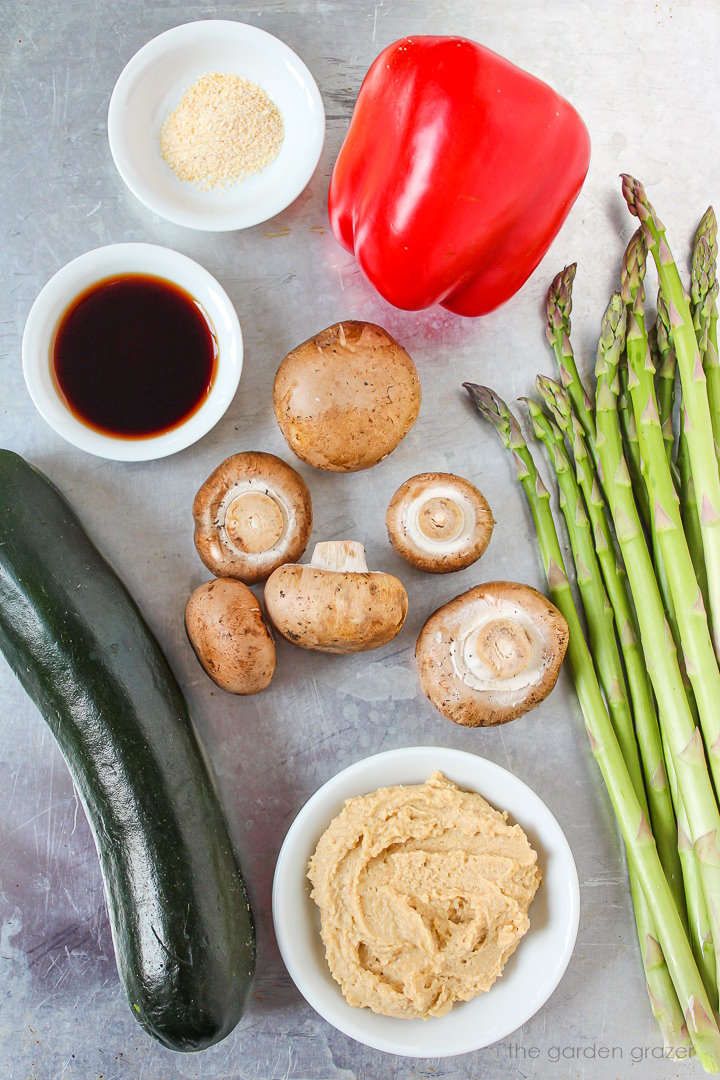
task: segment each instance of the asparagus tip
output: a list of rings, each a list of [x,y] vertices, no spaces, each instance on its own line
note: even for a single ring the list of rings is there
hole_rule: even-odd
[[[702,216],[694,237],[694,244],[697,245],[700,239],[704,238],[709,246],[713,260],[717,260],[718,250],[718,243],[717,232],[718,226],[716,216],[711,204]]]
[[[572,291],[578,263],[574,262],[567,265],[553,279],[548,289],[546,297],[547,335],[551,345],[557,340],[562,341],[570,332],[570,317],[572,309]]]
[[[642,228],[638,228],[633,234],[627,246],[623,257],[621,271],[621,296],[626,306],[631,306],[635,301],[637,297],[644,299],[643,281],[645,276],[647,256],[647,248]]]

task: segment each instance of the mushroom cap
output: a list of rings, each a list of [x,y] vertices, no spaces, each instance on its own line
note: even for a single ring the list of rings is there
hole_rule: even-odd
[[[234,578],[218,578],[201,585],[191,595],[186,606],[185,624],[188,637],[201,665],[212,680],[223,689],[231,693],[245,695],[260,692],[271,682],[276,664],[276,655],[274,642],[257,599],[247,586]]]
[[[292,451],[302,460],[318,468],[338,472],[350,472],[372,467],[394,450],[416,421],[421,403],[421,389],[416,367],[407,352],[379,325],[357,321],[344,321],[327,328],[291,351],[280,364],[274,380],[274,410],[281,431]]]
[[[433,705],[450,720],[468,726],[488,726],[507,722],[525,713],[540,703],[554,688],[567,647],[570,632],[564,617],[547,598],[530,586],[513,582],[495,581],[479,585],[457,597],[433,613],[422,628],[415,648],[421,688]]]
[[[210,571],[218,577],[234,577],[250,585],[266,579],[278,565],[299,559],[306,548],[312,528],[312,506],[310,492],[305,482],[296,470],[276,456],[268,453],[253,451],[233,455],[225,459],[211,474],[197,492],[193,506],[195,529],[194,539],[199,556]]]
[[[265,604],[269,619],[278,632],[289,641],[301,647],[331,653],[350,653],[375,649],[394,638],[404,623],[408,606],[407,594],[401,582],[391,574],[367,571],[362,545],[351,542],[317,544],[310,565],[283,565],[275,570],[265,585]]]
[[[418,569],[433,573],[444,573],[458,571],[474,563],[485,551],[491,538],[494,522],[490,507],[481,492],[470,481],[450,473],[429,472],[410,477],[394,494],[386,513],[386,525],[390,542],[401,557]]]

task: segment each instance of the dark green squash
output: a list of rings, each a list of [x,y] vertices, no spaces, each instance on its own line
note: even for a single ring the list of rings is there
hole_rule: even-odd
[[[149,1033],[172,1050],[197,1051],[224,1038],[237,1024],[246,1006],[255,967],[255,935],[251,910],[232,839],[209,770],[178,685],[156,641],[125,587],[85,534],[77,518],[58,490],[38,471],[13,452],[0,450],[0,649],[51,728],[64,755],[93,832],[101,864],[119,974],[136,1017]]]

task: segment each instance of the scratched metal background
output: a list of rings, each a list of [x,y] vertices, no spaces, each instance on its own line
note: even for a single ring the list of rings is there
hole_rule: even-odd
[[[720,5],[694,0],[490,3],[479,0],[364,0],[205,4],[153,0],[0,2],[0,229],[0,443],[23,453],[60,485],[141,604],[183,685],[214,763],[259,921],[258,977],[251,1010],[228,1040],[199,1056],[178,1056],[159,1047],[135,1024],[118,984],[95,850],[66,768],[42,721],[0,658],[0,1078],[208,1078],[326,1080],[432,1077],[691,1077],[701,1070],[652,1060],[659,1048],[642,981],[620,841],[567,676],[542,708],[502,729],[476,732],[456,728],[435,713],[418,691],[413,660],[414,637],[435,606],[481,579],[508,577],[543,584],[529,520],[503,449],[471,413],[458,388],[463,378],[489,382],[511,400],[531,390],[535,371],[552,369],[542,335],[542,295],[551,276],[568,261],[578,259],[575,326],[578,349],[589,366],[595,331],[632,224],[620,197],[617,173],[627,168],[645,179],[681,256],[708,201],[720,197],[720,148],[715,136],[718,71],[711,53],[720,36]],[[582,919],[575,955],[560,987],[543,1010],[507,1043],[464,1058],[414,1062],[373,1052],[331,1029],[301,998],[284,970],[272,933],[270,898],[275,856],[298,807],[334,772],[367,754],[417,742],[453,746],[491,757],[527,781],[558,816],[576,856],[582,889]],[[329,176],[363,74],[381,47],[407,33],[461,33],[479,39],[552,83],[578,105],[594,139],[591,172],[575,210],[534,278],[506,308],[478,323],[436,310],[414,315],[393,310],[376,297],[328,231],[325,204]],[[264,449],[290,457],[273,419],[270,386],[279,359],[295,344],[342,316],[377,320],[400,339],[417,361],[425,392],[419,422],[398,450],[373,471],[344,478],[304,469],[315,503],[315,538],[356,538],[366,542],[370,564],[399,573],[410,591],[410,614],[396,642],[373,655],[344,658],[307,654],[280,642],[277,676],[268,692],[244,702],[214,691],[187,646],[181,621],[186,595],[207,576],[193,551],[190,508],[195,490],[221,458],[240,449]],[[245,334],[246,365],[237,397],[223,421],[198,445],[164,462],[132,465],[103,462],[65,445],[35,414],[21,379],[20,344],[24,320],[37,291],[63,263],[92,247],[124,240],[146,240],[174,247],[202,262],[222,282],[236,305]],[[306,192],[279,218],[244,233],[203,236],[154,219],[127,191],[113,168],[106,137],[106,110],[114,81],[127,60],[148,39],[177,23],[205,17],[243,18],[283,38],[303,57],[318,80],[327,110],[328,134],[321,165]],[[409,475],[424,469],[457,471],[480,484],[499,522],[483,563],[452,577],[426,577],[402,564],[385,540],[383,518],[392,491]]]

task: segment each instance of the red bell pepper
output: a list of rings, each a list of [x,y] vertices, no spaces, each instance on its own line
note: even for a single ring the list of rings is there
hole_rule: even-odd
[[[414,310],[438,303],[460,315],[479,316],[501,305],[521,287],[543,257],[579,193],[589,165],[590,144],[587,129],[575,109],[547,85],[481,45],[464,38],[423,36],[404,38],[387,47],[374,62],[361,85],[350,126],[333,171],[329,195],[330,224],[339,242],[355,255],[366,276],[382,296],[397,307]]]

